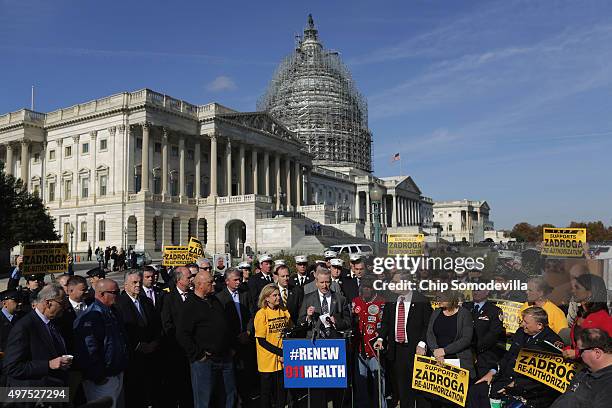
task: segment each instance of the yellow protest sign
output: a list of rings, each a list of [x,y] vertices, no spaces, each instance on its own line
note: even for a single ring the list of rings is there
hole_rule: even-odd
[[[204,253],[201,241],[191,236],[189,242],[188,247],[188,251],[191,257],[194,262],[199,258],[203,256]]]
[[[163,249],[163,253],[162,266],[170,266],[174,267],[179,266],[183,266],[187,264],[192,262],[192,258],[189,253],[187,246],[165,246]]]
[[[419,355],[415,355],[412,382],[412,388],[434,394],[444,398],[465,408],[465,405],[468,391],[469,379],[469,371],[449,364],[438,364],[434,358]]]
[[[424,234],[409,234],[397,233],[395,234],[389,234],[387,243],[388,255],[399,255],[422,256],[424,252]]]
[[[514,333],[519,329],[520,325],[522,319],[520,310],[524,303],[520,302],[516,302],[507,300],[494,300],[496,304],[502,311],[502,316],[500,317],[502,321],[507,333]]]
[[[543,238],[544,242],[542,247],[541,254],[543,255],[563,257],[583,257],[583,247],[586,242],[586,228],[544,228],[543,230]]]
[[[23,252],[23,274],[56,273],[65,273],[68,269],[68,243],[41,243],[39,244],[25,244]]]
[[[566,362],[561,355],[545,352],[535,351],[523,349],[519,352],[514,369],[515,372],[529,377],[554,389],[562,393],[565,392],[576,372],[576,364],[571,362]]]

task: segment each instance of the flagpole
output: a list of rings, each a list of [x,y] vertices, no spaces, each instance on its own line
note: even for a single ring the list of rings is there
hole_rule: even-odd
[[[402,159],[400,154],[399,164],[400,166],[400,177],[404,176],[403,175],[402,168]]]

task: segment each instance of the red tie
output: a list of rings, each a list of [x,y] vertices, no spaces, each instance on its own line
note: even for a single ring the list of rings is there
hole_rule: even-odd
[[[396,326],[396,338],[398,343],[404,343],[406,339],[405,338],[406,335],[405,330],[405,307],[404,303],[403,298],[400,297],[399,301],[397,317]]]

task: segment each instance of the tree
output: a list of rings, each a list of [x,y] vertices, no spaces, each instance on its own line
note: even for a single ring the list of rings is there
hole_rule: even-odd
[[[538,237],[538,233],[536,229],[537,228],[526,222],[522,222],[515,225],[511,231],[510,236],[514,238],[519,242],[533,242],[537,241]]]
[[[605,226],[602,221],[587,222],[578,222],[572,221],[569,226],[573,228],[587,228],[587,239],[589,242],[593,242],[608,241],[612,240],[612,226],[607,228]]]
[[[29,193],[22,180],[6,174],[4,170],[4,163],[0,163],[0,249],[6,250],[20,244],[42,241],[53,241],[60,239],[54,228],[54,220],[38,195]]]
[[[535,226],[525,222],[522,222],[515,225],[512,230],[510,236],[515,238],[520,242],[541,242],[543,239],[543,228],[554,228],[555,226],[551,224],[543,224]],[[586,222],[580,222],[572,221],[568,227],[571,228],[587,228],[587,241],[591,242],[612,241],[612,226],[606,228],[602,221]]]

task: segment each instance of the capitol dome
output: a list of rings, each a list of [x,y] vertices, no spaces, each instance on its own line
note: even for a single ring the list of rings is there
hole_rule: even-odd
[[[268,112],[294,132],[314,156],[313,164],[327,166],[352,167],[371,172],[371,133],[368,128],[367,104],[363,96],[359,93],[349,72],[337,52],[324,49],[320,41],[311,15],[309,15],[303,38],[298,37],[296,51],[284,59],[277,69],[265,93],[257,104],[257,110]]]

